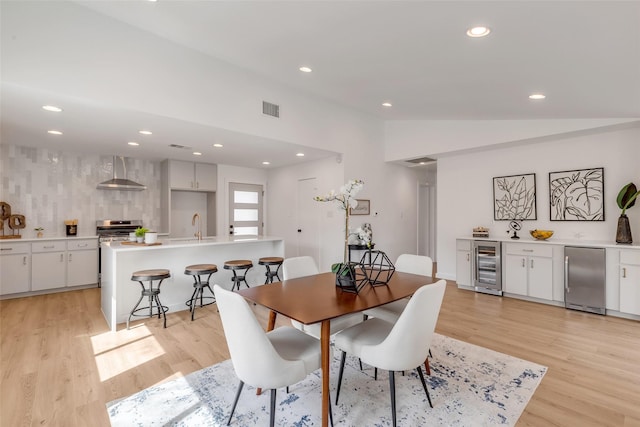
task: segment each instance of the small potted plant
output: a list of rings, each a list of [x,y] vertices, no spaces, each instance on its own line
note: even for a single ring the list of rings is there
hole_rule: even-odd
[[[143,243],[144,241],[144,237],[146,232],[149,231],[147,228],[142,227],[138,227],[135,231],[136,238],[138,243]]]
[[[36,235],[38,239],[43,237],[43,233],[44,229],[43,227],[37,227],[33,229],[38,233]]]
[[[616,243],[632,244],[632,238],[629,220],[625,211],[635,205],[636,199],[640,196],[640,192],[633,183],[627,183],[620,191],[617,197],[616,201],[619,208],[622,209],[618,222],[616,237]]]

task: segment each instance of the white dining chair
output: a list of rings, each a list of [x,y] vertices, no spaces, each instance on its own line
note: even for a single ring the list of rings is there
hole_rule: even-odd
[[[313,258],[309,256],[299,256],[285,259],[282,265],[283,280],[291,279],[318,274],[319,270]],[[341,330],[359,323],[363,321],[361,313],[353,313],[330,320],[330,336]],[[321,323],[317,323],[308,325],[303,324],[291,318],[292,326],[320,340],[321,332]]]
[[[280,327],[266,333],[260,325],[250,307],[242,296],[214,284],[214,291],[226,339],[235,373],[240,381],[227,424],[230,423],[243,387],[245,383],[258,388],[271,389],[270,404],[270,426],[274,427],[276,390],[299,382],[312,372],[321,367],[321,348],[318,340],[289,326]]]
[[[341,361],[336,396],[336,405],[338,401],[343,373],[347,353],[359,358],[364,362],[372,366],[389,371],[389,381],[393,426],[396,426],[395,372],[416,369],[426,394],[430,406],[433,407],[427,386],[420,366],[426,359],[439,314],[446,287],[446,280],[440,280],[434,284],[423,286],[417,290],[409,301],[405,309],[394,324],[378,318],[370,318],[362,323],[343,330],[335,335],[335,346],[342,351]]]
[[[396,271],[428,276],[432,276],[433,263],[431,258],[427,256],[408,254],[401,254],[397,259],[395,266]],[[365,316],[379,318],[390,322],[395,323],[406,306],[409,300],[407,299],[403,299],[370,309],[364,311]]]

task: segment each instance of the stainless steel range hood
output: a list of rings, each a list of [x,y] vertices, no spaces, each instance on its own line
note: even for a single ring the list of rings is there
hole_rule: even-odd
[[[135,191],[146,190],[147,187],[143,185],[127,179],[127,169],[126,164],[127,159],[124,157],[114,156],[113,161],[113,178],[97,185],[97,189],[114,190],[118,190]]]

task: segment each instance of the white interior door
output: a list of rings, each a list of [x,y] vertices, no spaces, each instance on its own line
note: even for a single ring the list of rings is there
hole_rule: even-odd
[[[436,260],[435,245],[435,188],[424,184],[420,184],[418,190],[418,254],[431,257],[434,261]]]
[[[255,237],[263,234],[263,189],[262,185],[234,183],[229,183],[229,234],[237,236]]]
[[[318,202],[314,201],[313,197],[317,195],[317,182],[316,178],[298,179],[297,210],[296,208],[297,216],[297,256],[311,256],[319,263],[319,233],[320,211],[318,207]]]

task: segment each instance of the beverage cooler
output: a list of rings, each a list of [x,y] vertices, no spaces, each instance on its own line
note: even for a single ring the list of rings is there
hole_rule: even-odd
[[[475,291],[495,295],[502,296],[501,269],[501,242],[493,241],[474,240],[474,285]]]

